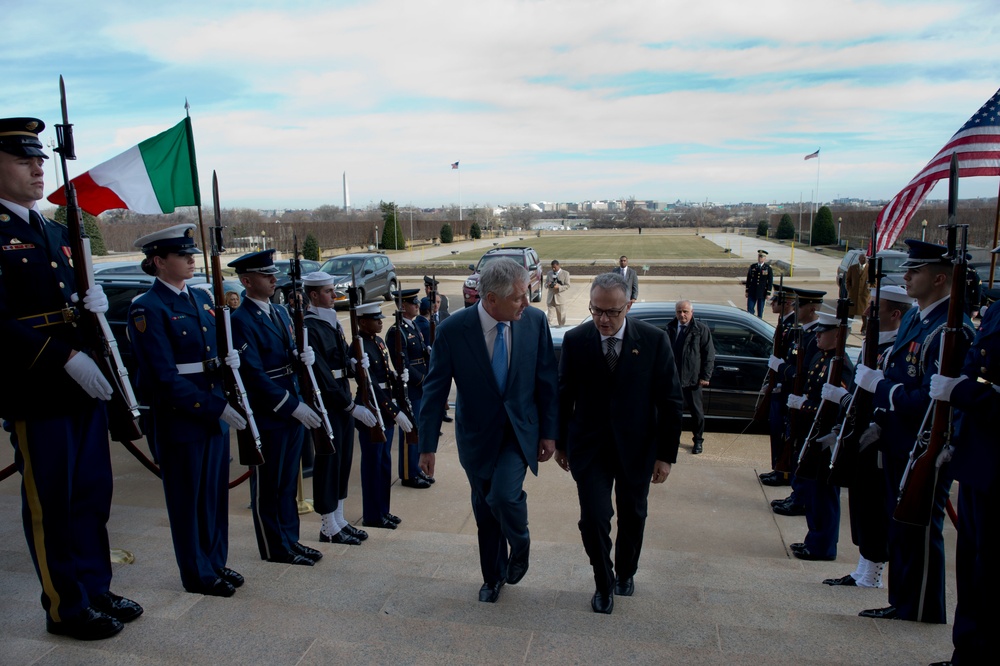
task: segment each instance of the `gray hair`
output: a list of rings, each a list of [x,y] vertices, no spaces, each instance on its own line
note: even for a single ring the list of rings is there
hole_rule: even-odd
[[[692,302],[688,299],[682,299],[675,302],[675,309],[680,306],[687,305],[693,312],[693,306]]]
[[[624,278],[620,273],[613,272],[600,274],[594,278],[591,287],[591,294],[595,288],[600,288],[606,290],[620,290],[625,297],[628,298],[628,292],[627,285]]]
[[[502,258],[490,261],[482,268],[478,287],[480,298],[484,299],[487,294],[492,293],[500,299],[508,298],[513,293],[515,285],[523,285],[528,283],[530,275],[524,267],[511,259]]]

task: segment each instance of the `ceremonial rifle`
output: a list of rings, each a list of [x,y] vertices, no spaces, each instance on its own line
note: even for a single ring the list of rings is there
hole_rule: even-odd
[[[828,484],[842,487],[851,487],[854,483],[857,470],[857,461],[862,449],[860,441],[862,435],[870,426],[874,412],[874,395],[855,386],[851,402],[842,424],[832,451],[829,471]],[[866,325],[863,347],[862,364],[872,369],[877,369],[879,353],[878,349],[880,322],[880,307],[882,268],[882,257],[873,256],[869,261],[868,266],[867,285],[874,285],[874,295],[868,309],[864,314]],[[877,244],[877,224],[873,224],[871,246],[873,254]]]
[[[901,480],[898,503],[893,516],[897,521],[920,526],[930,525],[935,499],[935,492],[940,471],[938,460],[945,447],[951,445],[953,412],[950,401],[931,401]],[[963,360],[960,344],[964,324],[967,259],[966,252],[968,225],[957,225],[958,177],[957,155],[953,153],[950,167],[947,235],[947,251],[953,265],[953,270],[947,322],[942,332],[939,353],[938,374],[952,378],[959,376]],[[961,226],[962,238],[958,240],[958,231]]]
[[[67,161],[76,159],[73,126],[69,121],[64,79],[61,75],[59,81],[63,124],[56,124],[58,147],[54,150],[59,154],[65,187],[66,205],[66,216],[71,253],[79,302],[76,317],[83,322],[82,328],[85,344],[94,360],[113,389],[113,394],[108,406],[108,427],[112,439],[121,442],[132,442],[143,437],[139,422],[139,406],[125,366],[111,328],[104,313],[93,313],[85,308],[82,301],[87,291],[95,284],[90,239],[86,234],[77,200],[75,187],[69,177]]]
[[[428,345],[433,345],[436,335],[436,314],[435,310],[438,294],[436,275],[432,277],[432,283],[430,288],[428,291],[428,297],[430,305],[429,336]]]
[[[766,423],[770,417],[769,413],[773,390],[778,382],[778,371],[769,368],[758,398],[753,418],[754,423]],[[772,348],[772,354],[778,358],[784,358],[786,352],[784,336],[785,331],[784,314],[785,295],[783,289],[783,274],[779,279],[779,289],[776,295],[779,311],[779,320],[774,333]]]
[[[384,443],[386,440],[384,423],[368,370],[362,367],[364,351],[362,340],[359,330],[357,308],[361,305],[359,288],[357,288],[356,277],[352,266],[352,277],[351,286],[348,290],[350,309],[350,320],[352,336],[352,351],[356,360],[355,371],[355,378],[362,403],[377,419],[377,425],[369,427],[369,438],[372,443]]]
[[[312,366],[308,366],[300,361],[297,364],[300,389],[306,402],[321,418],[323,428],[309,429],[312,437],[316,455],[331,455],[335,453],[333,429]],[[308,345],[308,330],[304,325],[302,294],[299,290],[301,279],[301,266],[296,237],[293,233],[293,257],[290,263],[289,274],[291,285],[288,305],[292,320],[296,343],[300,354]]]
[[[225,299],[221,259],[224,250],[223,231],[217,175],[213,170],[213,202],[215,226],[212,226],[211,273],[215,303],[215,312],[217,348],[221,354],[227,355],[233,351],[231,319],[231,313]],[[224,389],[229,405],[247,421],[247,427],[236,432],[240,465],[255,466],[265,463],[262,453],[260,435],[239,370],[230,367],[223,362]]]
[[[789,410],[789,425],[785,429],[783,446],[775,464],[775,471],[790,473],[794,470],[793,458],[795,454],[795,444],[799,436],[801,415],[797,414],[802,410]],[[798,320],[799,296],[796,292],[794,308],[794,320],[792,326],[794,341],[793,346],[795,357],[796,370],[792,392],[797,395],[802,395],[805,378],[805,353],[803,349],[803,329],[801,324]]]
[[[403,381],[401,372],[395,376],[397,380],[393,385],[397,405],[401,408],[412,423],[412,430],[405,434],[405,442],[412,445],[419,441],[416,418],[408,394],[407,382]],[[406,334],[403,325],[402,300],[402,292],[401,288],[397,292],[397,310],[395,314],[395,320],[396,332],[394,348],[394,365],[408,370],[409,364],[407,345],[403,339]]]
[[[821,399],[808,434],[801,449],[795,476],[806,479],[816,479],[828,468],[829,464],[825,457],[826,448],[821,440],[825,436],[830,433],[835,425],[841,408],[840,404]],[[841,386],[845,361],[845,352],[848,329],[850,301],[848,297],[844,277],[840,282],[840,294],[837,305],[838,326],[834,354],[829,364],[827,383],[836,386]]]

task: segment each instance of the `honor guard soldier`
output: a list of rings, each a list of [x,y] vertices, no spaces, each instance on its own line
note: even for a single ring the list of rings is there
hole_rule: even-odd
[[[232,316],[233,343],[241,358],[242,375],[259,431],[264,464],[252,467],[250,476],[251,506],[258,545],[262,560],[311,566],[323,556],[319,551],[299,543],[299,520],[297,508],[297,483],[305,428],[321,428],[322,420],[300,397],[294,363],[312,364],[316,356],[309,347],[297,354],[289,317],[283,308],[270,303],[275,287],[278,270],[273,263],[273,249],[245,255],[227,264],[235,269],[246,292],[244,301]]]
[[[429,297],[432,292],[437,294],[439,302],[437,310],[432,310],[434,316],[434,322],[441,323],[450,316],[449,303],[447,296],[439,291],[439,281],[432,277],[424,275],[423,277],[426,297]]]
[[[787,410],[786,399],[781,395],[782,385],[777,383],[773,389],[769,406],[769,423],[772,471],[758,475],[762,485],[775,486],[791,485],[791,473],[778,471],[775,467],[781,454],[784,443],[784,414]],[[782,362],[790,362],[794,361],[793,346],[794,326],[796,322],[795,307],[795,295],[792,289],[779,286],[770,300],[772,314],[778,315],[781,332],[780,348],[785,351],[783,359],[772,355],[773,367],[778,368]]]
[[[0,118],[0,332],[7,354],[0,390],[0,413],[11,436],[15,463],[22,476],[22,519],[28,548],[42,588],[41,600],[49,632],[84,640],[103,639],[115,634],[144,611],[138,604],[109,592],[111,569],[107,528],[112,496],[112,482],[106,402],[113,390],[89,355],[82,329],[74,323],[77,313],[76,279],[69,255],[70,241],[67,227],[43,218],[36,203],[43,198],[45,156],[38,136],[45,124],[35,118]],[[108,301],[98,284],[86,292],[81,306],[94,313],[107,311]]]
[[[138,366],[136,379],[141,402],[151,407],[145,419],[145,431],[150,447],[159,461],[174,549],[185,591],[229,598],[244,581],[243,576],[226,566],[228,553],[229,442],[228,426],[243,430],[247,421],[228,404],[223,392],[222,363],[239,368],[239,354],[235,351],[222,360],[218,356],[214,309],[207,291],[188,288],[185,281],[194,276],[196,255],[200,253],[193,238],[194,224],[180,224],[139,238],[134,244],[146,254],[141,269],[157,278],[151,289],[136,299],[128,314],[128,331]]]
[[[929,388],[939,357],[941,332],[947,321],[952,273],[952,263],[946,247],[907,238],[908,258],[902,265],[907,294],[918,304],[904,316],[884,370],[858,365],[855,380],[859,388],[873,393],[875,407],[886,411],[878,443],[886,481],[887,511],[891,517],[908,459],[930,404]],[[946,503],[952,480],[949,464],[944,464],[939,471],[930,526],[920,527],[889,519],[889,607],[861,611],[860,616],[940,623],[946,623],[943,525]],[[957,352],[964,357],[973,336],[971,322],[966,315],[963,328],[968,334],[961,337]]]
[[[395,323],[387,331],[386,342],[396,374],[395,381],[401,381],[406,388],[406,397],[409,401],[414,423],[419,416],[422,394],[422,386],[429,362],[429,350],[414,320],[418,315],[420,299],[418,289],[406,289],[392,293],[396,303],[401,303],[402,311],[401,323],[403,344],[403,354],[397,354],[397,338],[401,333]],[[408,437],[401,436],[398,443],[399,453],[397,464],[400,481],[402,486],[420,489],[429,488],[433,481],[426,477],[418,466],[419,458],[417,441],[407,442]],[[402,395],[396,395],[396,402],[402,407]]]
[[[378,335],[382,330],[384,317],[377,302],[358,306],[356,310],[362,348],[369,360],[368,374],[374,402],[378,407],[384,429],[385,442],[372,442],[371,427],[363,427],[357,422],[361,452],[361,472],[363,507],[363,526],[394,530],[401,520],[389,512],[390,506],[390,489],[392,481],[391,456],[393,438],[397,424],[404,433],[412,429],[412,423],[393,401],[391,395],[389,355],[384,340]],[[357,395],[354,402],[365,402],[364,397]]]
[[[757,318],[762,318],[764,305],[773,288],[773,272],[771,267],[766,261],[768,253],[764,250],[758,250],[757,262],[750,266],[747,273],[745,287],[745,294],[747,298],[747,311],[752,314],[756,314]]]
[[[334,290],[334,276],[324,272],[316,272],[305,275],[302,280],[308,305],[304,320],[316,358],[313,368],[334,433],[335,452],[330,455],[316,455],[313,467],[313,483],[315,508],[322,518],[319,542],[358,545],[369,536],[364,530],[357,529],[344,518],[343,507],[347,496],[354,451],[354,423],[356,418],[368,426],[376,425],[375,416],[363,406],[353,402],[349,378],[352,361],[343,328],[338,320],[334,306],[336,299],[344,295]]]

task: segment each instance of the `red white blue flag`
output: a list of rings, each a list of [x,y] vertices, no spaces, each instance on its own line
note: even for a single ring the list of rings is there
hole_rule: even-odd
[[[807,160],[815,158],[819,158],[820,152],[819,148],[818,150],[813,153],[809,154],[804,157],[804,160]]]
[[[458,169],[459,167],[459,162],[457,161],[453,163],[452,162],[451,167],[453,169]]]

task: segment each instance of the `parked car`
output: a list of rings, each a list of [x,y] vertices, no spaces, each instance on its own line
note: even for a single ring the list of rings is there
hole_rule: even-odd
[[[874,256],[882,259],[882,271],[884,276],[881,282],[882,286],[895,285],[903,285],[903,276],[906,270],[901,268],[901,264],[907,259],[907,252],[895,250],[882,250]],[[854,249],[847,252],[837,270],[837,280],[838,284],[851,265],[858,264],[858,258],[862,253],[866,253],[866,249]]]
[[[291,269],[291,260],[278,260],[273,262],[279,272],[276,276],[277,281],[275,291],[271,299],[272,302],[281,303],[287,303],[291,290],[291,279],[289,274]],[[312,260],[300,259],[300,267],[302,275],[321,270],[321,263]]]
[[[482,268],[486,263],[501,258],[513,259],[525,267],[530,273],[529,289],[529,297],[532,302],[540,302],[541,297],[543,269],[537,252],[531,247],[513,247],[508,247],[491,249],[484,254],[476,265],[469,264],[469,269],[474,273],[466,279],[463,288],[463,296],[466,307],[476,304],[479,300],[478,285]]]
[[[325,262],[319,270],[336,276],[335,289],[344,292],[351,286],[352,272],[357,281],[362,303],[380,296],[387,301],[392,300],[391,292],[398,289],[398,282],[395,272],[395,267],[386,255],[375,253],[359,253],[336,256]],[[349,300],[345,297],[337,300],[336,305],[347,305]]]

